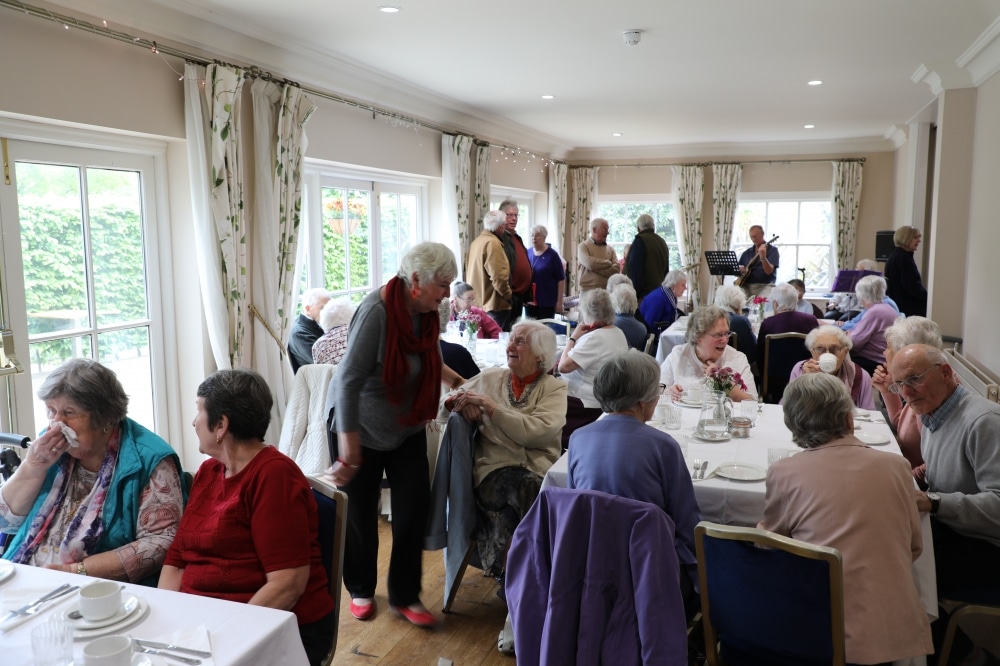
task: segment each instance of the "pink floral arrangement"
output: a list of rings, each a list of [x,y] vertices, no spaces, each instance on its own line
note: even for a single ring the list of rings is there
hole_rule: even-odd
[[[464,323],[466,330],[472,334],[476,334],[480,327],[481,323],[481,316],[468,310],[457,313],[456,320]]]
[[[753,297],[753,301],[752,301],[755,306],[761,306],[768,302],[767,298],[758,295]]]
[[[721,391],[728,395],[731,390],[737,386],[743,390],[747,390],[747,386],[740,374],[727,367],[721,367],[715,366],[710,369],[707,374],[706,383],[708,390]]]

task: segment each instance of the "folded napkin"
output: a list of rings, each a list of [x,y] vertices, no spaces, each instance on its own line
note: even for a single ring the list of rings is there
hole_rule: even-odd
[[[9,612],[29,604],[58,586],[48,586],[50,587],[27,588],[5,591],[0,597],[0,619]],[[40,612],[30,615],[24,615],[16,616],[0,623],[0,632],[6,632],[34,618],[49,616],[52,609],[57,607],[68,601],[79,598],[77,592],[72,592],[52,601],[45,602]]]
[[[209,630],[203,623],[196,627],[186,628],[167,634],[162,634],[154,637],[133,635],[133,638],[180,646],[182,647],[212,652]],[[201,662],[202,666],[215,666],[214,657],[197,657]],[[193,656],[178,651],[176,654],[189,657]]]

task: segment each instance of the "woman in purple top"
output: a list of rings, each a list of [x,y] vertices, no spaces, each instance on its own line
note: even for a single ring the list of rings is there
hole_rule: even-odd
[[[757,337],[757,344],[758,358],[763,362],[766,336],[770,334],[777,334],[793,332],[807,334],[819,325],[817,318],[813,315],[797,311],[798,293],[792,285],[783,283],[775,286],[770,295],[774,315],[766,318],[761,322]]]
[[[562,259],[556,251],[546,242],[547,228],[537,224],[531,231],[532,247],[527,251],[532,269],[532,286],[533,298],[525,305],[526,315],[534,319],[554,318],[555,313],[563,311],[563,297],[565,290],[565,272]]]
[[[853,347],[851,351],[852,359],[872,375],[879,365],[885,364],[885,354],[886,344],[884,333],[899,318],[899,313],[889,305],[883,302],[886,294],[886,280],[880,276],[866,276],[857,283],[855,291],[863,308],[862,316],[856,325],[850,330],[849,334]]]

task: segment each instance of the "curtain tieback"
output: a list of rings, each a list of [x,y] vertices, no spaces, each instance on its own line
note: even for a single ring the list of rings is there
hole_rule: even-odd
[[[256,307],[252,303],[249,307],[252,316],[259,320],[265,329],[275,342],[279,348],[280,358],[284,358],[285,350],[279,336],[274,331]]]

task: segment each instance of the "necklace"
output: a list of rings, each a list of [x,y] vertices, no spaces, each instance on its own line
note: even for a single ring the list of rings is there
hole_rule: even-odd
[[[513,390],[513,384],[512,380],[513,374],[511,374],[506,381],[506,386],[508,399],[512,407],[517,408],[523,407],[527,404],[528,400],[534,389],[543,375],[539,374],[535,380],[525,387],[524,391],[519,399],[515,398]]]

